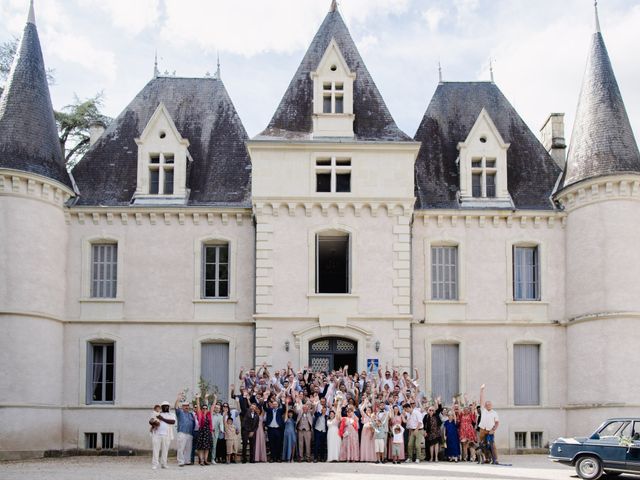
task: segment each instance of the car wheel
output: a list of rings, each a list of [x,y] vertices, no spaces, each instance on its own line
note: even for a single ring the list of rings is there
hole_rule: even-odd
[[[576,464],[576,471],[579,477],[584,480],[596,480],[601,477],[602,473],[603,473],[601,460],[594,456],[589,455],[580,457]]]

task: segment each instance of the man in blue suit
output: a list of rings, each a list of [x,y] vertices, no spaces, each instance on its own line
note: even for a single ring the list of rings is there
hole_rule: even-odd
[[[270,462],[281,462],[283,443],[284,417],[284,409],[279,404],[278,400],[274,400],[269,403],[269,408],[266,409],[266,415],[265,424],[267,428],[267,432],[270,449]]]

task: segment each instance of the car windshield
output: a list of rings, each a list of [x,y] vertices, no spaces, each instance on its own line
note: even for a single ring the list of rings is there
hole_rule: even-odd
[[[625,436],[626,437],[630,436],[631,433],[630,422],[620,421],[613,421],[603,426],[598,432],[600,438],[621,437]]]

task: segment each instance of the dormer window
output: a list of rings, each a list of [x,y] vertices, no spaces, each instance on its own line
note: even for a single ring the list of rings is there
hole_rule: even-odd
[[[496,160],[484,157],[472,159],[471,171],[472,173],[472,196],[475,198],[496,198],[496,177],[497,173],[496,164]]]
[[[316,71],[310,73],[314,83],[313,124],[313,137],[354,137],[353,124],[355,117],[353,113],[354,81],[356,77],[355,73],[350,70],[335,40],[332,39],[319,64]]]
[[[344,114],[344,83],[340,82],[324,82],[323,87],[323,113]]]
[[[136,192],[133,199],[134,204],[185,204],[189,193],[186,185],[187,165],[192,159],[188,151],[189,141],[181,136],[176,127],[164,104],[160,105],[147,124],[140,138],[136,139],[138,146],[138,176]]]
[[[510,145],[505,143],[486,110],[483,109],[479,115],[466,140],[458,144],[460,172],[460,202],[463,207],[498,208],[514,208],[508,189],[507,180],[507,151]]]
[[[154,195],[173,195],[174,189],[174,170],[175,156],[172,154],[150,154],[149,171],[149,194]]]

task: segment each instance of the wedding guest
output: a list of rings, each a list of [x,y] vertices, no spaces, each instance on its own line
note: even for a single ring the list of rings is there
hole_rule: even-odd
[[[190,404],[186,399],[184,392],[180,392],[175,402],[175,407],[177,422],[177,444],[176,449],[178,466],[182,467],[186,464],[190,464],[190,459],[193,441],[193,435],[195,424],[195,419],[190,409]]]
[[[266,441],[264,425],[264,420],[265,416],[263,410],[258,405],[257,411],[259,422],[258,428],[256,432],[255,462],[267,462]]]
[[[282,455],[282,460],[292,463],[296,444],[296,422],[293,409],[290,409],[289,403],[287,401],[285,408],[285,418],[284,437]]]
[[[341,418],[339,433],[342,440],[340,452],[340,461],[354,462],[359,460],[358,421],[354,413],[354,406],[348,405],[346,417]]]

